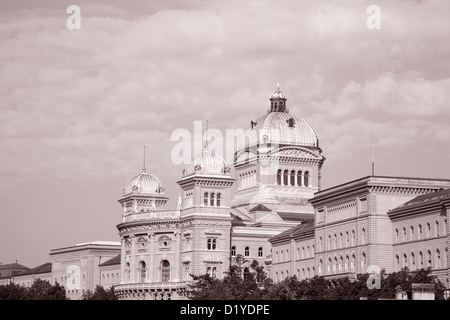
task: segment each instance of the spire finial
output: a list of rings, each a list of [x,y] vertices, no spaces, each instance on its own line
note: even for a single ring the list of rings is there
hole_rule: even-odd
[[[208,150],[208,138],[207,134],[208,128],[208,120],[206,120],[206,124],[205,135],[205,150]]]
[[[144,145],[144,149],[143,162],[143,167],[142,171],[145,172],[146,172],[145,156],[145,154],[146,148]]]

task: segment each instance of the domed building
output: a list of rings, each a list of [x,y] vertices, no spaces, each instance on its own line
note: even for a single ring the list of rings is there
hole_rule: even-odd
[[[259,204],[263,204],[277,211],[290,212],[299,212],[307,214],[314,214],[308,201],[320,188],[321,168],[325,159],[319,146],[319,140],[315,131],[306,121],[295,115],[290,114],[286,104],[287,98],[279,87],[272,95],[270,99],[270,107],[265,115],[249,122],[248,126],[235,154],[236,184],[237,190],[231,206],[245,212]]]
[[[181,189],[176,210],[167,210],[163,208],[167,200],[160,180],[143,169],[141,173],[129,179],[119,200],[123,208],[122,223],[117,226],[122,241],[121,262],[121,282],[115,289],[121,299],[182,299],[187,285],[192,279],[191,275],[209,274],[213,277],[222,278],[237,255],[241,254],[248,261],[258,260],[270,272],[271,252],[270,238],[302,223],[308,222],[313,217],[313,210],[308,201],[320,187],[320,169],[324,160],[316,133],[306,121],[288,112],[285,95],[278,87],[270,99],[270,107],[266,115],[251,121],[235,155],[234,163],[235,179],[232,175],[231,169],[220,155],[210,151],[207,145],[186,164],[181,173],[181,179],[177,182]]]

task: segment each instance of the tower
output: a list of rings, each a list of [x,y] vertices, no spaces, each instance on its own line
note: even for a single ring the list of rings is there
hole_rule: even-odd
[[[249,213],[249,210],[259,204],[263,204],[270,209],[278,211],[302,213],[313,215],[313,210],[307,199],[312,198],[314,193],[320,190],[320,173],[322,165],[325,159],[319,146],[319,140],[313,128],[304,120],[297,116],[290,114],[286,104],[287,98],[278,85],[270,98],[270,106],[266,115],[251,121],[238,145],[234,160],[234,166],[236,170],[236,191],[231,206],[245,213]]]
[[[198,275],[208,273],[213,277],[222,278],[228,269],[230,260],[230,236],[231,222],[230,209],[231,187],[234,181],[231,177],[230,170],[221,156],[210,151],[205,147],[203,151],[192,158],[190,163],[186,165],[182,173],[182,178],[177,182],[182,190],[182,208],[180,217],[181,231],[181,244],[180,255],[182,266],[182,277],[183,281],[190,280],[190,274]]]

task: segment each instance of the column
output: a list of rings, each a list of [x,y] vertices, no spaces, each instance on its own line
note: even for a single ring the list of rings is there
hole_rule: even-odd
[[[296,257],[295,252],[296,254],[295,247],[295,243],[294,239],[291,239],[291,243],[290,247],[291,255],[290,257],[291,261],[291,267],[290,276],[293,276],[295,273],[296,275]]]
[[[149,240],[149,262],[147,279],[151,282],[153,282],[153,278],[154,260],[154,237],[155,237],[153,233],[148,233]]]
[[[126,262],[125,257],[125,241],[124,237],[121,237],[121,253],[120,272],[120,284],[126,283],[125,282],[125,266]]]
[[[130,266],[131,270],[130,281],[131,283],[136,282],[136,237],[133,235],[131,235],[131,249]]]
[[[180,277],[180,258],[181,246],[180,244],[181,232],[176,231],[178,232],[173,233],[176,239],[176,253],[175,264],[176,262],[175,269],[175,276],[173,280],[174,281],[179,281]]]

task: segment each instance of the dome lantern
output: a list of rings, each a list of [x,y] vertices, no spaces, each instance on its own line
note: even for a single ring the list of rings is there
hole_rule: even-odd
[[[269,112],[289,112],[286,108],[286,101],[287,99],[285,95],[280,89],[280,85],[278,82],[277,87],[277,88],[272,95],[270,99],[271,103],[271,106]]]

